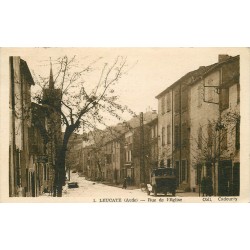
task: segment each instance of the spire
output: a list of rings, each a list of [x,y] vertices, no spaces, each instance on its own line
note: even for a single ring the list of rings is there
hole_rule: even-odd
[[[50,59],[50,72],[49,83],[49,87],[50,89],[54,89],[54,84],[53,75],[52,68],[51,57]]]

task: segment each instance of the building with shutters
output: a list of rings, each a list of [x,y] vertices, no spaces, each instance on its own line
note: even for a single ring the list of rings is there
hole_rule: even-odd
[[[152,120],[152,121],[148,123],[148,125],[150,129],[150,136],[148,144],[149,148],[149,156],[150,168],[150,172],[154,169],[158,167],[159,154],[158,149],[158,142],[159,138],[158,133],[158,117],[157,117]]]
[[[191,188],[190,183],[190,142],[190,112],[192,108],[190,105],[190,90],[189,86],[191,82],[200,77],[205,71],[205,67],[201,67],[196,70],[189,72],[158,95],[156,97],[158,100],[158,107],[159,111],[158,120],[158,127],[160,139],[158,143],[159,153],[159,166],[163,166],[167,167],[176,168],[177,180],[178,188],[183,190],[190,191]]]
[[[30,159],[29,158],[30,153],[29,150],[28,138],[29,134],[29,128],[31,125],[31,87],[34,83],[32,76],[28,67],[27,63],[19,57],[9,57],[10,75],[10,88],[9,105],[10,117],[9,158],[9,197],[22,196],[26,196],[28,192],[29,180],[28,176]]]
[[[189,72],[158,95],[157,95],[159,111],[158,120],[158,127],[160,139],[158,144],[159,152],[159,166],[174,167],[176,170],[178,181],[178,188],[183,190],[199,192],[201,187],[201,181],[203,177],[210,179],[214,195],[235,195],[239,194],[240,180],[239,140],[240,124],[240,110],[239,105],[240,101],[239,68],[239,56],[233,57],[226,55],[219,55],[218,62],[208,66],[201,66],[196,70]]]
[[[36,104],[31,102],[31,87],[34,83],[31,73],[26,62],[19,57],[10,57],[9,63],[10,67],[10,129],[9,164],[9,196],[14,197],[18,196],[25,197],[34,197],[38,196],[44,192],[52,192],[55,176],[55,164],[58,147],[61,141],[61,122],[60,117],[49,110],[45,102],[50,100],[59,104],[58,98],[54,98],[60,96],[60,91],[53,88],[53,84],[52,68],[50,74],[49,89],[45,89],[43,95],[43,105]]]
[[[152,153],[152,148],[156,150],[154,154],[158,154],[158,148],[155,146],[157,142],[158,138],[156,134],[158,134],[157,129],[157,113],[154,111],[148,111],[144,113],[141,112],[140,115],[134,117],[129,121],[127,123],[129,129],[128,129],[124,135],[124,164],[121,168],[122,174],[121,178],[128,177],[132,185],[139,186],[143,183],[149,183],[150,174],[156,163],[155,158],[152,158],[151,151]],[[155,131],[154,138],[152,138],[152,127]]]
[[[226,55],[219,55],[217,63],[208,67],[206,71],[201,78],[191,84],[190,89],[191,97],[190,102],[192,107],[190,115],[191,119],[190,148],[190,162],[192,166],[191,183],[192,188],[199,190],[201,182],[203,178],[210,178],[212,182],[213,195],[239,195],[240,181],[240,161],[239,156],[240,140],[239,136],[240,128],[240,106],[239,56],[233,57]]]

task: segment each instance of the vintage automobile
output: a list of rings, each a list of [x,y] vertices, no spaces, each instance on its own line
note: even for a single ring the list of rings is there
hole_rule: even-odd
[[[151,192],[155,195],[153,196],[157,196],[158,193],[162,193],[166,195],[168,194],[166,193],[170,193],[174,196],[175,196],[176,190],[176,172],[174,168],[170,168],[160,167],[162,168],[154,169],[152,172],[150,177],[151,181],[150,184],[147,184],[147,192],[149,196]]]
[[[78,188],[79,187],[78,182],[69,182],[68,184],[68,188]]]

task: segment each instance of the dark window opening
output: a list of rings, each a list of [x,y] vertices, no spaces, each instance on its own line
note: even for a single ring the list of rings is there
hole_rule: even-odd
[[[239,150],[240,148],[240,122],[237,122],[236,125],[236,135],[235,146],[236,150]]]
[[[186,180],[186,172],[187,174],[186,169],[187,171],[186,166],[186,160],[182,160],[182,166],[181,177],[182,175],[181,180],[184,181]]]
[[[162,127],[162,146],[166,145],[165,144],[165,127]]]
[[[221,111],[226,109],[229,108],[229,89],[227,88],[223,89],[221,89],[220,94],[220,109]]]
[[[175,113],[179,113],[180,111],[180,95],[179,91],[175,93],[175,103],[174,101],[175,105]]]
[[[179,133],[180,135],[179,126],[175,126],[175,148],[179,148],[179,147],[180,141],[179,143],[180,138]]]

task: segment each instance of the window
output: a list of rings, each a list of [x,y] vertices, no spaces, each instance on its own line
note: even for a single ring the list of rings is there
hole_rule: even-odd
[[[157,137],[157,125],[153,125],[151,128],[151,138],[153,138]]]
[[[132,136],[130,136],[126,138],[126,141],[127,145],[131,144],[132,142]]]
[[[202,128],[201,126],[198,130],[198,149],[202,149]]]
[[[182,146],[186,146],[188,141],[188,132],[186,123],[183,123],[182,126],[182,138],[181,136],[182,142]]]
[[[213,94],[214,88],[212,87],[207,87],[207,94],[208,92],[207,96],[208,100],[206,101],[211,102],[213,101]],[[209,86],[213,86],[213,79],[209,79],[207,83],[208,85]]]
[[[171,110],[171,92],[168,92],[167,95],[167,112],[170,112]]]
[[[207,143],[208,141],[208,146],[211,147],[212,145],[212,136],[213,138],[212,133],[212,124],[210,123],[209,122],[207,130],[208,132],[208,138]]]
[[[44,164],[43,167],[44,173],[43,174],[43,178],[44,176],[43,180],[47,180],[47,164]]]
[[[212,100],[212,91],[213,91],[211,87],[209,88],[208,89],[208,101],[211,102]]]
[[[188,91],[186,86],[184,89],[183,87],[181,99],[182,103],[181,102],[182,106],[182,111],[183,111],[187,110],[188,106]]]
[[[155,137],[157,137],[158,133],[157,128],[158,130],[157,125],[155,125],[154,128],[155,132],[153,133],[155,133]]]
[[[126,153],[126,160],[127,162],[131,162],[132,156],[132,151],[131,150],[127,150]]]
[[[155,136],[155,130],[153,126],[151,129],[151,138],[154,138]]]
[[[171,129],[170,125],[167,125],[167,144],[170,144],[171,142]]]
[[[228,108],[229,108],[229,89],[227,88],[223,89],[221,89],[220,94],[220,110],[224,110]]]
[[[199,85],[197,91],[197,106],[200,107],[202,106],[202,87],[203,86]]]
[[[164,114],[165,112],[165,96],[163,96],[161,100],[161,110],[162,112],[160,113]]]
[[[236,131],[235,146],[236,150],[239,150],[240,148],[240,124],[239,120],[236,124]]]
[[[179,113],[180,111],[180,93],[181,92],[177,91],[175,93],[175,99],[174,103],[175,107],[175,113]]]
[[[167,167],[170,168],[171,166],[171,160],[169,159],[167,159]]]
[[[166,145],[165,144],[165,127],[162,127],[162,146]]]
[[[160,163],[160,167],[164,167],[164,160],[161,160]]]
[[[187,171],[186,166],[186,160],[182,160],[182,166],[181,177],[182,175],[181,180],[184,181],[186,180],[186,169]]]
[[[174,131],[175,135],[175,148],[178,148],[179,146],[179,142],[180,144],[179,139],[180,139],[179,136],[179,126],[175,126],[175,133]]]
[[[129,162],[131,161],[131,150],[127,150],[129,151],[126,151],[126,161]]]

